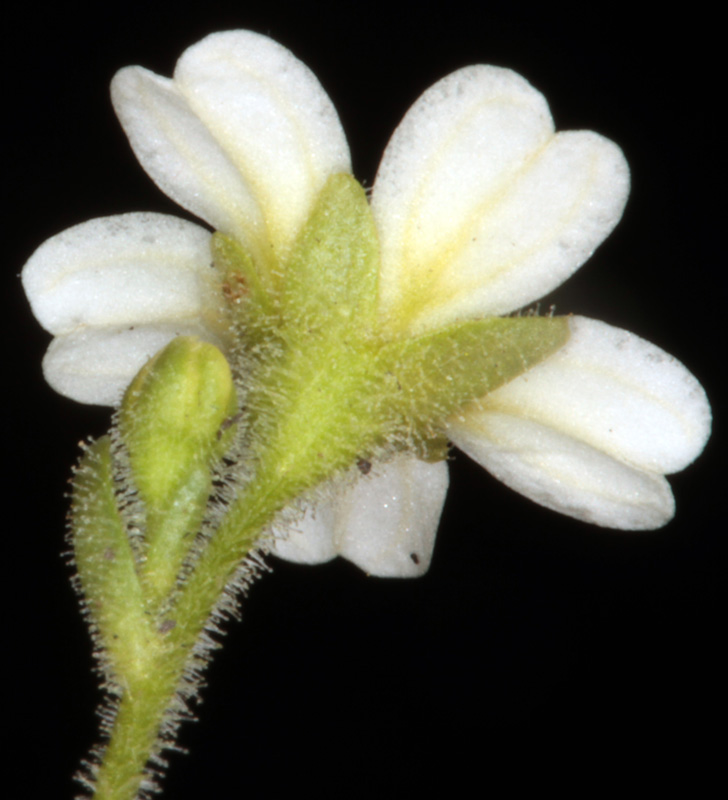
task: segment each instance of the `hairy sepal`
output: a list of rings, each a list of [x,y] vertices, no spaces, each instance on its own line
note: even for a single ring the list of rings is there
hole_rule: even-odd
[[[359,333],[365,333],[374,320],[379,262],[377,235],[371,211],[363,188],[352,176],[342,173],[329,178],[318,198],[311,215],[300,233],[285,272],[285,283],[282,298],[284,324],[291,333],[306,335],[326,327],[328,336],[337,335],[337,331],[348,329],[355,323]]]
[[[567,318],[524,316],[508,318],[489,318],[453,324],[436,332],[390,343],[382,348],[378,360],[379,368],[388,378],[389,402],[419,434],[438,427],[446,417],[474,398],[481,397],[523,373],[562,347],[570,337]]]
[[[289,500],[348,466],[383,439],[390,423],[375,360],[381,344],[375,329],[379,259],[376,231],[365,192],[352,176],[342,173],[329,177],[296,241],[291,256],[281,274],[278,324],[273,335],[280,349],[256,370],[248,399],[251,427],[255,432],[253,448],[260,459],[259,477],[276,485],[270,489]]]
[[[235,239],[217,231],[211,238],[211,250],[213,263],[218,272],[221,285],[222,295],[231,314],[231,321],[238,321],[248,327],[254,324],[269,320],[277,314],[278,290],[273,274],[259,269],[250,253]]]
[[[121,677],[143,672],[148,665],[145,654],[153,630],[153,619],[147,614],[143,592],[137,571],[138,565],[128,534],[127,525],[119,506],[120,495],[113,476],[114,470],[110,438],[106,436],[88,446],[74,474],[70,520],[70,539],[73,549],[73,558],[77,571],[77,587],[82,594],[97,648],[97,654],[106,677],[106,685],[112,691],[118,691]]]

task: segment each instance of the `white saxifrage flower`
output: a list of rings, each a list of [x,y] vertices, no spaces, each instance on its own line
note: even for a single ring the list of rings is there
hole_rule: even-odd
[[[629,189],[629,172],[620,149],[592,132],[555,133],[546,100],[522,78],[508,69],[475,65],[455,72],[430,88],[408,112],[386,148],[370,199],[381,245],[379,300],[382,325],[394,337],[412,336],[462,320],[510,313],[552,291],[583,263],[620,220]],[[237,240],[252,257],[262,283],[274,281],[327,178],[351,170],[348,147],[335,108],[313,74],[285,48],[256,33],[237,31],[211,35],[182,54],[171,80],[134,66],[118,72],[111,87],[114,107],[141,165],[166,194],[215,229]],[[701,452],[710,431],[710,409],[700,384],[678,361],[638,337],[600,322],[574,316],[567,346],[534,368],[451,416],[445,431],[452,441],[506,484],[543,505],[582,520],[614,528],[647,529],[666,524],[675,510],[666,475],[684,468]],[[82,402],[116,405],[137,370],[175,335],[194,334],[225,348],[231,343],[219,310],[219,292],[210,270],[210,231],[189,222],[161,214],[133,213],[89,221],[57,235],[39,248],[23,269],[23,282],[36,317],[55,336],[44,361],[45,376],[56,390]],[[447,483],[447,467],[402,456],[342,485],[300,520],[300,533],[275,543],[283,558],[314,563],[342,554],[375,575],[420,575],[428,568]]]

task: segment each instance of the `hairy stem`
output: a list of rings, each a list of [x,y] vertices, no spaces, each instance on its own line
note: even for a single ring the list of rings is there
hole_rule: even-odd
[[[177,680],[169,679],[162,686],[156,676],[152,674],[124,690],[119,704],[110,739],[103,753],[103,758],[95,777],[95,799],[100,800],[131,800],[139,796],[140,789],[153,789],[153,782],[145,773],[146,764],[160,751],[159,732],[164,716],[173,700],[176,687],[184,664],[178,666]]]

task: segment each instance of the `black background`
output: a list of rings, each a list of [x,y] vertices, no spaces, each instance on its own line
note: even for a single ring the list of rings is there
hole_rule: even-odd
[[[99,14],[21,8],[5,43],[5,205],[3,291],[4,354],[3,437],[6,446],[3,622],[10,756],[11,798],[72,797],[71,773],[95,738],[95,689],[88,638],[62,560],[66,481],[80,439],[105,431],[109,410],[80,406],[55,395],[42,381],[39,363],[49,340],[29,312],[16,275],[35,247],[50,235],[88,218],[138,209],[179,213],[137,166],[110,108],[107,86],[116,69],[138,63],[168,76],[183,49],[212,31],[245,27],[273,36],[313,68],[337,106],[351,142],[355,174],[370,185],[387,138],[409,105],[435,80],[469,63],[491,63],[517,69],[549,99],[558,129],[592,128],[620,143],[633,170],[633,189],[623,222],[587,265],[548,299],[561,313],[578,312],[627,328],[656,343],[689,365],[709,393],[716,418],[713,438],[698,463],[671,480],[677,500],[677,519],[658,533],[625,534],[596,529],[541,509],[506,489],[458,454],[431,571],[420,581],[372,580],[344,562],[313,568],[279,564],[255,586],[209,673],[199,722],[182,730],[190,756],[174,757],[164,796],[173,799],[235,796],[409,794],[442,781],[456,797],[471,780],[486,792],[501,775],[536,778],[542,755],[569,781],[585,749],[597,763],[589,782],[598,785],[636,763],[644,777],[669,776],[682,767],[706,774],[688,754],[698,744],[708,765],[720,695],[718,579],[722,571],[722,404],[725,351],[725,255],[716,244],[725,227],[717,193],[719,84],[711,21],[695,6],[687,17],[645,16],[625,6],[578,12],[550,4],[479,8],[460,1],[416,4],[392,1],[383,5],[270,4],[200,4],[195,11],[131,2]]]

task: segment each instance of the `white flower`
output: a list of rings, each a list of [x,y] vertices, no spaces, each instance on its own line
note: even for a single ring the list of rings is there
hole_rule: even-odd
[[[462,319],[509,313],[545,295],[574,273],[620,219],[629,188],[628,170],[620,149],[594,132],[555,133],[545,99],[521,77],[506,69],[478,65],[458,71],[432,86],[411,108],[388,144],[370,197],[381,243],[380,304],[383,325],[395,336],[412,335]],[[329,175],[350,171],[349,149],[333,105],[312,73],[287,50],[264,36],[238,31],[211,35],[182,54],[171,80],[134,66],[118,73],[112,84],[113,104],[139,161],[161,190],[213,228],[237,239],[252,256],[263,279],[276,274]],[[710,410],[700,385],[682,365],[649,343],[605,324],[573,317],[570,342],[556,355],[451,417],[446,431],[455,443],[500,479],[537,502],[580,519],[615,528],[654,528],[673,515],[673,497],[663,475],[683,468],[699,454],[710,432]],[[138,213],[93,220],[61,233],[40,247],[23,269],[23,282],[36,317],[55,337],[44,360],[45,377],[58,391],[83,402],[115,405],[136,371],[173,336],[193,333],[225,348],[227,331],[221,326],[210,267],[209,230],[159,213]],[[357,482],[344,482],[332,499],[305,515],[299,526],[305,533],[278,544],[278,553],[292,560],[319,562],[341,553],[374,574],[420,574],[427,569],[447,483],[445,464],[426,464],[407,457],[377,468]]]

